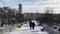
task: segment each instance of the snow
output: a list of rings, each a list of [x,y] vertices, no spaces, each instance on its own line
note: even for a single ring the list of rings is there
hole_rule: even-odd
[[[28,22],[27,24],[25,24],[20,28],[13,29],[11,32],[3,33],[6,34],[47,34],[49,33],[45,31],[41,31],[41,29],[44,27],[40,26],[37,26],[37,23],[35,29],[33,30],[34,29],[30,30]]]

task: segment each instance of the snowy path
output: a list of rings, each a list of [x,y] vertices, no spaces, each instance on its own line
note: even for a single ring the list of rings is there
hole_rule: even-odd
[[[37,26],[37,24],[34,30],[30,30],[28,22],[27,24],[24,24],[21,28],[17,28],[11,31],[12,32],[3,33],[6,34],[49,34],[45,31],[41,31],[41,29],[44,27],[40,26]]]

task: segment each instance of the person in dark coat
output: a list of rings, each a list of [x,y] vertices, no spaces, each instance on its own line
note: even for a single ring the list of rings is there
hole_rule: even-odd
[[[29,22],[30,30],[32,27],[32,21]]]
[[[35,24],[36,23],[32,22],[32,27],[34,31],[35,25]]]

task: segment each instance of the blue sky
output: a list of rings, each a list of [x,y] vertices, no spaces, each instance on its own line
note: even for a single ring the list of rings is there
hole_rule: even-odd
[[[46,0],[2,0],[2,1],[0,1],[1,4],[10,5],[10,6],[15,6],[18,5],[20,2],[21,4],[36,4],[37,3],[37,4],[41,4],[41,2],[47,1]],[[38,3],[37,2],[38,2]]]
[[[44,13],[44,9],[48,7],[53,8],[55,12],[55,13],[60,13],[60,0],[0,0],[0,5],[3,6],[4,5],[9,6],[13,8],[18,8],[18,5],[19,3],[22,4],[23,8],[22,6],[23,9],[21,10],[24,12],[38,12],[36,11],[42,12],[43,11]],[[57,12],[57,11],[58,11],[59,12]]]

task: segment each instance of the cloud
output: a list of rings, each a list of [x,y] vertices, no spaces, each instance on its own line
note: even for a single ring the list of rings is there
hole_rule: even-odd
[[[17,2],[15,3],[27,4],[43,4],[41,5],[46,4],[60,4],[60,0],[3,0],[0,2],[5,3],[13,3]]]
[[[42,13],[44,13],[44,9],[43,10],[44,6],[36,5],[23,5],[22,9],[23,7],[23,13],[28,13],[26,12],[32,13],[36,13],[37,11]],[[43,12],[42,12],[42,11],[43,11]]]
[[[60,11],[59,8],[60,10],[60,0],[4,0],[0,2],[2,7],[5,3],[6,6],[15,7],[15,8],[19,6],[18,5],[20,2],[23,6],[23,12],[34,12],[32,11],[36,12],[38,10],[40,12],[44,11],[43,12],[45,11],[43,10],[47,7],[52,7],[54,10],[55,11],[58,13],[57,11]]]
[[[22,2],[36,2],[41,1],[39,2],[43,1],[47,1],[45,0],[19,0]]]
[[[47,7],[50,8],[48,7],[53,8],[55,14],[56,13],[60,13],[60,0],[44,0],[46,1],[42,1],[30,2],[25,2],[25,4],[23,3],[24,4],[23,11],[25,12],[29,12],[27,11],[31,12],[35,12],[40,11],[38,12],[44,13],[44,9]],[[30,5],[29,6],[29,4],[30,4]]]

